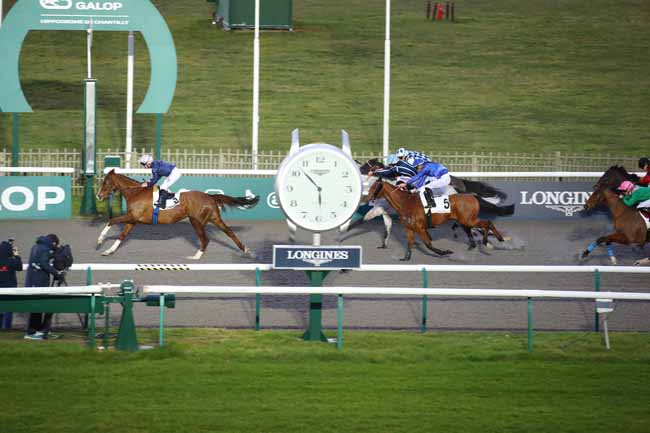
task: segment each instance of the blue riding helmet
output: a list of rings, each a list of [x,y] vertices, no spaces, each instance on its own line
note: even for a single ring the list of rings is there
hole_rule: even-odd
[[[398,160],[398,156],[395,154],[391,154],[386,157],[386,163],[387,165],[391,165],[396,164]]]

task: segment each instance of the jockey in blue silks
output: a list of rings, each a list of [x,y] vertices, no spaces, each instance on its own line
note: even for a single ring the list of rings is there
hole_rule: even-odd
[[[444,193],[451,181],[448,169],[443,165],[437,162],[424,162],[420,164],[418,173],[414,176],[404,185],[399,189],[415,189],[419,192],[425,192],[425,197],[431,207],[435,207],[435,201],[432,197],[444,194]]]
[[[381,178],[408,177],[409,178],[417,174],[416,168],[404,159],[399,159],[396,154],[387,155],[386,161],[389,167],[369,172],[368,176],[375,175]]]
[[[174,193],[170,193],[169,189],[181,176],[180,172],[176,167],[176,165],[162,160],[155,160],[149,155],[145,154],[140,158],[139,163],[143,166],[152,170],[152,178],[148,181],[141,184],[142,187],[150,187],[156,184],[161,177],[165,177],[159,188],[159,198],[157,204],[157,206],[162,209],[166,209],[166,199],[174,197]]]

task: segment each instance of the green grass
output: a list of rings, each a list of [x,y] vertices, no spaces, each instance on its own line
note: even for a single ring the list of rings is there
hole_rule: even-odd
[[[1,370],[0,379],[4,395],[0,423],[5,433],[42,431],[67,432],[313,432],[648,432],[650,427],[647,405],[650,395],[650,334],[612,334],[613,349],[607,352],[595,333],[537,333],[534,353],[527,353],[525,335],[500,333],[452,333],[346,332],[342,354],[331,345],[302,342],[297,332],[275,331],[228,331],[216,329],[170,329],[167,335],[167,347],[131,354],[114,352],[90,353],[72,331],[59,340],[44,342],[23,341],[17,331],[0,335]],[[156,330],[139,330],[140,342],[155,342]]]
[[[615,2],[600,0],[456,0],[457,24],[426,22],[424,0],[406,0],[392,3],[392,58],[391,147],[402,145],[420,149],[513,152],[609,152],[637,156],[646,153],[650,145],[646,112],[650,104],[650,25],[650,2],[637,0]],[[355,150],[382,151],[384,0],[294,1],[294,32],[266,32],[262,34],[260,149],[287,149],[292,128],[301,128],[303,142],[325,141],[339,143],[339,128],[349,130]],[[219,148],[251,148],[252,32],[223,32],[210,24],[210,4],[202,0],[183,1],[155,0],[172,31],[178,56],[178,81],[174,101],[164,120],[163,147]],[[85,32],[30,32],[23,47],[20,63],[22,84],[35,113],[21,116],[21,142],[24,147],[72,147],[82,145],[82,82],[85,72]],[[99,90],[98,135],[99,147],[123,148],[126,89],[126,33],[95,32],[94,65]],[[137,35],[135,104],[141,103],[149,80],[147,51],[141,36]],[[136,115],[135,146],[150,145],[154,142],[154,116]],[[0,147],[11,147],[11,116],[3,113],[0,117]]]

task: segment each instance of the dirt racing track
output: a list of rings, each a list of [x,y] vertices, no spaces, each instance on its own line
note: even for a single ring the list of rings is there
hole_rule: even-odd
[[[496,226],[512,239],[492,250],[481,248],[468,252],[465,234],[460,231],[456,240],[449,225],[430,231],[436,247],[455,251],[453,255],[443,258],[433,257],[420,242],[415,246],[410,264],[503,265],[578,265],[578,252],[612,228],[606,219],[586,218],[574,221],[510,221],[506,218],[495,221]],[[96,240],[105,223],[104,219],[89,220],[77,219],[69,221],[0,221],[1,238],[14,238],[25,263],[36,236],[53,232],[72,246],[76,263],[187,263],[198,247],[198,241],[189,223],[166,226],[137,226],[113,256],[103,257],[100,252],[111,246],[120,229],[113,227],[104,245],[97,247]],[[494,300],[478,298],[430,298],[428,302],[427,326],[431,330],[525,330],[527,321],[525,300]],[[567,273],[428,272],[428,287],[594,290],[594,274]],[[254,328],[255,296],[188,296],[179,296],[176,308],[168,311],[166,321],[168,326],[242,328]],[[243,257],[229,238],[212,225],[208,230],[211,242],[200,263],[271,263],[273,246],[290,243],[285,223],[276,221],[228,221],[234,231],[255,253],[255,257]],[[349,297],[345,297],[344,320],[346,329],[420,329],[421,298],[399,297]],[[132,278],[136,284],[255,285],[255,274],[249,271],[93,271],[93,282],[118,282]],[[592,330],[594,326],[594,302],[561,300],[535,300],[533,314],[535,330]],[[397,221],[393,226],[393,234],[388,250],[377,249],[383,232],[382,221],[377,220],[352,230],[341,239],[342,244],[363,246],[363,264],[400,264],[405,250],[405,233]],[[262,296],[261,328],[303,329],[308,325],[308,296],[270,296]],[[325,279],[325,286],[422,287],[422,272],[334,272]],[[621,301],[609,318],[610,330],[650,330],[650,303]],[[602,273],[601,291],[648,291],[647,275]],[[309,282],[304,272],[275,270],[262,273],[262,285],[307,286]],[[650,255],[650,249],[614,246],[620,265],[632,265],[635,260]],[[135,310],[136,326],[158,326],[158,310],[137,304]],[[323,324],[325,328],[336,328],[336,300],[334,296],[324,296]],[[595,250],[587,264],[605,266],[609,264],[605,249]],[[58,314],[54,327],[78,326],[78,319],[72,315]],[[69,285],[86,283],[86,274],[80,271],[71,271],[67,278]],[[323,234],[323,245],[338,244],[336,232]],[[311,235],[300,230],[297,243],[311,244]],[[14,323],[15,327],[23,326],[24,316],[19,314]],[[111,322],[117,327],[120,315],[112,315]]]

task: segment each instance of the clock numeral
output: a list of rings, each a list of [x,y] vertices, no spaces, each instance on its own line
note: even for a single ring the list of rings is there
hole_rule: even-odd
[[[316,162],[316,163],[320,164],[325,163],[325,157],[323,156],[316,156],[315,160]]]
[[[292,192],[294,189],[295,188],[291,185],[287,185],[285,189],[286,189],[287,192]]]
[[[345,171],[341,172],[341,177],[344,178],[349,178],[350,176],[350,172],[348,171]]]
[[[302,162],[302,166],[304,167],[308,167],[309,165],[309,161],[307,160],[303,160]]]
[[[351,185],[347,185],[345,188],[345,190],[347,193],[351,193],[353,190],[352,186]]]
[[[323,217],[320,215],[319,215],[315,217],[315,221],[317,222],[321,222],[323,221]]]
[[[337,213],[333,211],[330,213],[330,217],[333,218],[337,218]]]
[[[307,218],[308,212],[304,211],[302,211],[300,212],[302,219],[306,219]]]
[[[348,203],[347,201],[343,201],[341,205],[341,207],[346,208],[348,207]]]
[[[333,167],[337,167],[338,165],[338,161],[333,161]]]
[[[291,176],[294,177],[299,177],[301,176],[301,172],[298,170],[292,170],[291,172]]]
[[[297,207],[298,205],[298,204],[297,200],[291,200],[290,203],[290,207]]]

